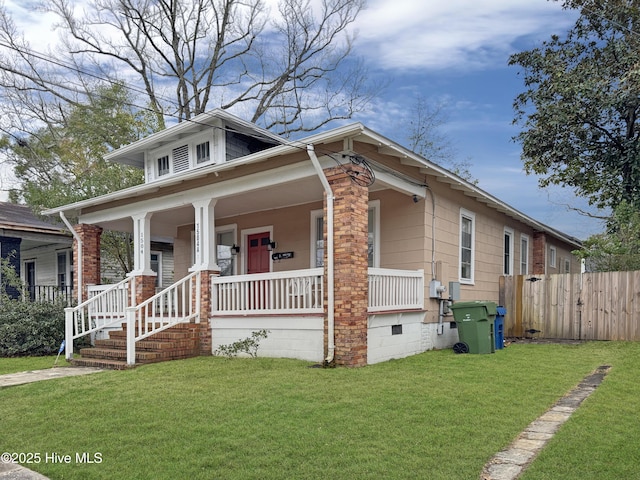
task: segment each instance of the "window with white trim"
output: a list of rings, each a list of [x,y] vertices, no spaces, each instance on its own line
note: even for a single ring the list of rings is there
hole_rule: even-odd
[[[166,175],[170,173],[170,164],[169,155],[164,155],[157,158],[156,161],[157,174],[158,176],[162,176]]]
[[[162,252],[158,251],[150,251],[150,269],[156,273],[156,277],[155,284],[156,287],[162,287]]]
[[[236,229],[234,225],[233,227],[226,227],[216,228],[216,238],[217,264],[220,269],[220,276],[232,276],[236,274],[236,260],[237,256],[233,254],[232,248],[236,245]]]
[[[460,282],[469,284],[474,282],[475,239],[475,214],[461,208],[460,215],[460,247],[459,270],[459,276]]]
[[[210,147],[210,141],[206,141],[196,145],[196,162],[198,165],[209,162],[211,160]]]
[[[379,245],[380,231],[379,233],[380,219],[380,204],[379,200],[369,201],[368,218],[368,267],[378,267],[380,262]],[[312,268],[324,266],[324,223],[323,210],[315,210],[311,212],[311,230],[310,234],[311,240],[311,254],[310,263]]]
[[[529,237],[523,233],[521,236],[520,263],[520,274],[524,275],[528,274],[529,258]]]
[[[324,254],[325,250],[324,239],[324,225],[323,210],[315,210],[311,212],[311,257],[310,262],[311,268],[321,267],[324,266]]]
[[[513,237],[514,233],[512,229],[505,227],[504,232],[503,264],[503,274],[508,276],[513,274]]]
[[[549,266],[555,268],[556,266],[556,258],[557,254],[556,249],[555,247],[551,246],[549,250]]]
[[[57,254],[56,275],[57,279],[57,286],[61,288],[66,287],[73,287],[73,255],[72,251],[58,251]]]

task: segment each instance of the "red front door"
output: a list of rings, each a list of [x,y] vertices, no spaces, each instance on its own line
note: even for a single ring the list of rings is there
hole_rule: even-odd
[[[270,271],[270,253],[268,247],[270,239],[270,232],[263,232],[256,234],[248,235],[247,240],[247,273],[251,274],[258,273],[265,273]]]

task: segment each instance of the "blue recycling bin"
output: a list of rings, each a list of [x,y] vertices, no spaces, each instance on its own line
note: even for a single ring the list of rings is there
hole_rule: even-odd
[[[502,306],[497,306],[496,311],[496,315],[494,321],[494,330],[495,348],[496,350],[504,348],[504,317],[506,313],[506,308]]]

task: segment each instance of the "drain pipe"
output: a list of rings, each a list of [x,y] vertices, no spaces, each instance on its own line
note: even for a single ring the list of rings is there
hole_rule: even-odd
[[[327,203],[327,217],[326,221],[327,225],[327,295],[328,353],[325,361],[327,365],[334,360],[335,346],[334,330],[335,332],[334,308],[335,306],[334,293],[334,194],[315,153],[313,145],[309,144],[307,147],[307,152],[326,193]]]
[[[436,228],[435,224],[436,216],[436,212],[435,197],[433,192],[428,185],[425,190],[430,194],[432,206],[432,210],[431,229],[432,229],[431,236],[431,274],[432,280],[435,280],[435,273],[436,255],[435,251],[436,245],[436,241],[435,237],[436,233]]]
[[[70,231],[78,244],[77,274],[78,292],[78,304],[81,304],[83,300],[83,295],[82,272],[83,244],[80,236],[75,230],[70,223],[63,212],[59,212],[60,217],[64,223]]]

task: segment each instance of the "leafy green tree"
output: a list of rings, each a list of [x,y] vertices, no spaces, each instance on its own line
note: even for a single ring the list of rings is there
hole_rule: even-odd
[[[521,67],[526,90],[514,99],[515,123],[522,126],[522,131],[515,139],[521,143],[525,171],[540,175],[539,184],[544,187],[553,184],[572,187],[577,194],[586,197],[595,207],[614,207],[624,201],[636,208],[640,207],[640,2],[632,0],[565,0],[563,4],[566,9],[578,9],[581,15],[565,36],[554,35],[540,47],[511,56],[509,64]]]
[[[104,155],[110,151],[132,142],[156,130],[158,126],[153,115],[132,108],[129,91],[122,84],[115,84],[105,88],[99,88],[89,97],[87,103],[70,106],[67,111],[62,111],[58,121],[51,121],[25,138],[5,137],[0,147],[12,165],[20,186],[10,192],[10,201],[28,204],[36,213],[44,209],[75,202],[143,183],[143,173],[139,169],[103,160]],[[119,267],[123,275],[132,269],[131,239],[128,233],[105,231],[102,238],[103,252],[106,258]]]
[[[11,192],[10,199],[15,202],[25,202],[36,211],[93,197],[138,184],[143,181],[142,172],[138,169],[104,161],[103,156],[111,150],[136,140],[155,130],[151,118],[130,108],[129,94],[123,85],[116,84],[106,88],[100,88],[89,98],[87,103],[71,107],[60,116],[60,120],[43,126],[28,137],[13,139],[4,150],[21,186]]]
[[[608,225],[606,232],[592,236],[584,242],[581,250],[574,252],[580,257],[585,259],[590,271],[617,271],[640,270],[640,211],[626,202],[622,202],[615,209]]]

